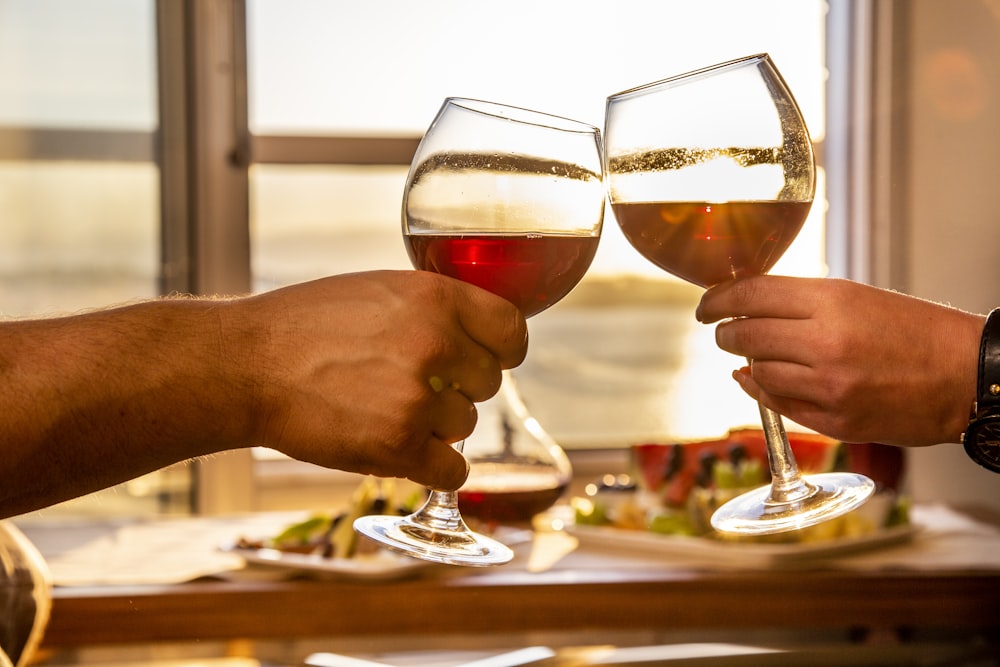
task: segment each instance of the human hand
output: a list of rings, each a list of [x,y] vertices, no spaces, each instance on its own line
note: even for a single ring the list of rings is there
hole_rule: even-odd
[[[975,398],[979,341],[986,318],[906,295],[845,280],[760,276],[717,285],[704,294],[695,316],[703,323],[721,322],[716,329],[716,342],[722,349],[754,361],[734,373],[734,378],[748,394],[795,422],[829,436],[849,442],[876,442],[901,445],[925,445],[959,441]]]
[[[499,389],[502,369],[514,367],[524,359],[527,342],[526,321],[512,304],[477,287],[432,273],[416,271],[384,271],[335,276],[231,302],[238,329],[250,332],[248,364],[260,416],[255,432],[265,444],[298,459],[329,467],[388,477],[404,477],[436,489],[454,489],[462,484],[469,470],[464,457],[449,445],[471,434],[477,418],[474,402],[490,398]]]

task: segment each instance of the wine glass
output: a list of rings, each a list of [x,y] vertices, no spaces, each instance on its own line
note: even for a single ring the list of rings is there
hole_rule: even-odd
[[[521,108],[465,98],[447,98],[422,139],[411,164],[403,199],[403,235],[411,261],[417,269],[433,271],[474,284],[512,301],[527,318],[549,307],[570,292],[589,268],[599,242],[605,204],[600,130],[582,123]],[[432,490],[425,505],[408,517],[372,516],[359,518],[354,525],[358,531],[391,548],[429,561],[475,566],[495,565],[509,561],[514,555],[506,545],[468,529],[458,509],[457,493]],[[463,441],[453,446],[462,452]]]
[[[811,207],[815,190],[815,168],[811,141],[799,107],[768,54],[757,54],[648,84],[608,97],[605,124],[605,174],[612,210],[626,238],[645,257],[664,270],[703,287],[769,271],[797,235]],[[789,531],[831,519],[863,504],[875,490],[871,479],[852,473],[828,473],[804,477],[799,473],[780,415],[760,404],[772,479],[771,484],[742,495],[721,506],[710,520],[716,531],[739,534],[766,534]]]

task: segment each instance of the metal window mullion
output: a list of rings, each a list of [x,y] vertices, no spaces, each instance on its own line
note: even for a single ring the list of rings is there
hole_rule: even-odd
[[[189,187],[193,195],[192,207],[194,264],[194,290],[202,294],[237,294],[249,292],[251,283],[250,266],[247,103],[246,88],[245,14],[242,0],[187,0],[190,43],[190,95],[188,108],[191,130],[189,137],[193,169],[189,173]]]
[[[244,0],[157,0],[160,125],[156,143],[161,172],[162,253],[162,290],[211,295],[243,294],[250,291],[249,205],[245,19]],[[246,448],[196,462],[195,511],[207,514],[253,510],[254,498],[252,456]]]
[[[872,45],[873,52],[871,169],[870,180],[871,202],[871,281],[874,285],[906,292],[909,288],[909,270],[910,256],[908,222],[909,181],[908,177],[909,147],[908,137],[910,118],[908,107],[910,83],[908,69],[911,58],[909,41],[911,30],[909,26],[911,6],[906,0],[883,1],[874,5]]]
[[[194,291],[193,262],[189,181],[188,173],[191,168],[188,152],[188,129],[187,108],[188,86],[186,11],[184,3],[173,0],[158,0],[156,25],[157,33],[158,99],[159,122],[154,144],[160,175],[161,242],[160,290],[163,294],[174,292],[190,293]]]
[[[160,125],[157,144],[161,170],[161,207],[163,218],[163,290],[211,294],[237,294],[249,292],[251,282],[250,269],[248,156],[249,136],[247,125],[245,28],[243,0],[159,0],[158,5],[158,41],[160,76]]]
[[[409,166],[420,141],[420,137],[341,136],[334,135],[318,136],[311,135],[295,136],[255,135],[251,137],[253,160],[256,164],[326,165],[350,165],[355,166],[386,165]]]
[[[905,208],[906,123],[903,107],[909,82],[903,74],[908,53],[905,40],[908,5],[901,0],[855,0],[851,2],[830,2],[827,24],[828,64],[827,124],[828,226],[827,246],[830,274],[905,291],[907,274]]]

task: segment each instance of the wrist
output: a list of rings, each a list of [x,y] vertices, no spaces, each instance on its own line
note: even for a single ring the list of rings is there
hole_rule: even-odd
[[[945,360],[946,366],[954,374],[949,390],[942,394],[951,397],[947,432],[948,436],[943,442],[961,443],[962,436],[969,423],[976,399],[979,354],[982,335],[986,320],[985,316],[965,313],[965,324],[960,331],[954,331],[954,356]]]
[[[148,400],[165,403],[170,408],[149,405],[150,415],[163,414],[163,444],[174,452],[171,458],[190,458],[251,445],[253,412],[252,392],[246,390],[250,381],[249,360],[243,356],[245,347],[240,339],[240,329],[231,323],[231,300],[200,298],[167,298],[140,305],[140,309],[153,309],[153,314],[138,311],[133,323],[134,336],[128,344],[136,347],[121,356],[127,361],[145,357],[143,372],[147,377]]]
[[[264,429],[273,400],[267,393],[273,383],[268,363],[269,334],[266,324],[267,316],[255,312],[252,298],[236,298],[211,304],[211,316],[216,320],[213,324],[218,334],[213,358],[207,362],[218,371],[218,380],[225,399],[217,402],[233,418],[225,433],[227,448],[252,446],[264,444]]]
[[[161,299],[102,314],[105,330],[118,330],[114,344],[108,349],[122,362],[118,372],[124,380],[116,390],[124,401],[135,407],[132,427],[149,433],[152,449],[164,448],[158,455],[169,463],[248,445],[252,432],[253,405],[247,390],[247,361],[235,353],[242,348],[229,321],[230,301],[182,297]],[[142,360],[142,367],[136,368],[137,360]]]

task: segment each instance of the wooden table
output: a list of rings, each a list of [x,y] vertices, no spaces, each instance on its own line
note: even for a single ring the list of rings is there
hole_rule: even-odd
[[[794,630],[827,629],[897,631],[915,628],[980,629],[995,640],[1000,640],[1000,571],[964,572],[856,572],[827,570],[782,572],[703,572],[680,568],[629,567],[626,560],[605,554],[606,567],[575,568],[570,559],[547,571],[533,574],[514,564],[496,569],[454,572],[393,583],[298,581],[274,582],[198,582],[165,586],[113,586],[56,588],[51,619],[42,644],[48,648],[170,640],[253,639],[468,633],[514,633],[519,631],[783,628]]]

